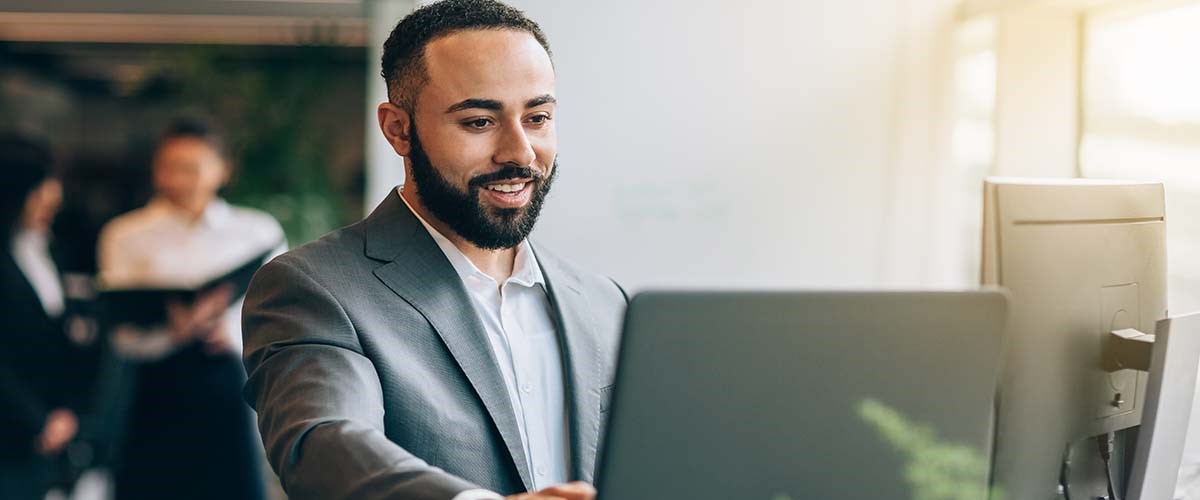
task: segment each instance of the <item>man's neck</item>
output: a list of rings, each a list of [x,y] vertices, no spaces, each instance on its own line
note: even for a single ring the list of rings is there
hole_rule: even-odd
[[[50,225],[49,221],[39,220],[29,218],[25,218],[18,227],[17,235],[18,234],[36,235],[40,237],[45,237],[49,235],[50,229]]]
[[[166,203],[186,216],[189,222],[194,223],[200,220],[204,215],[208,207],[215,199],[214,197],[204,199],[184,200],[177,200],[163,195],[162,198]]]
[[[503,284],[512,274],[515,265],[516,249],[512,248],[497,250],[482,249],[468,241],[431,213],[421,201],[415,190],[415,186],[409,182],[401,189],[401,195],[408,204],[415,211],[430,225],[448,240],[481,271],[495,279],[497,283]]]

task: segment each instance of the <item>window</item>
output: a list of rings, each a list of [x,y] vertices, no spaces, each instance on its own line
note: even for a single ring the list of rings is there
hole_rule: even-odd
[[[994,164],[996,75],[995,19],[990,16],[976,18],[960,25],[956,33],[956,46],[954,66],[954,102],[953,155],[954,169],[951,175],[957,188],[952,192],[961,198],[954,201],[956,206],[963,207],[956,216],[957,234],[962,234],[961,269],[965,283],[977,283],[979,278],[980,244],[982,232],[983,180],[991,171]]]
[[[1155,179],[1165,181],[1168,222],[1168,309],[1177,312],[1200,310],[1200,29],[1200,1],[1180,5],[1148,11],[1106,13],[1088,17],[1083,88],[1083,130],[1080,147],[1080,169],[1085,177]]]

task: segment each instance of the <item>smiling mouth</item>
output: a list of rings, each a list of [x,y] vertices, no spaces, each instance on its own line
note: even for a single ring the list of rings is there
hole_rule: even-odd
[[[533,180],[525,179],[511,179],[487,184],[481,187],[484,189],[500,193],[517,193],[523,190]]]
[[[495,181],[479,186],[488,204],[494,207],[502,209],[513,209],[525,207],[532,200],[534,188],[534,179],[528,178],[521,178],[517,179],[507,179],[499,181]]]

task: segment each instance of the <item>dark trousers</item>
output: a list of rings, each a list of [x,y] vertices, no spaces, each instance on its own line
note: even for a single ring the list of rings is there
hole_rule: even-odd
[[[13,462],[7,461],[0,463],[0,499],[10,500],[43,500],[49,488],[51,477],[51,464],[48,460],[37,457],[32,457],[26,461]]]
[[[233,355],[209,356],[197,344],[158,362],[143,364],[140,368],[120,467],[116,475],[116,496],[118,500],[149,498],[260,500],[265,497],[258,450],[261,446],[254,432],[252,413],[240,396],[245,377],[241,362]]]

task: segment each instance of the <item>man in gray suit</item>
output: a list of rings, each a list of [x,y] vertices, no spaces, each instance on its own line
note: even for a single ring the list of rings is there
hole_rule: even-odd
[[[274,259],[257,273],[246,298],[244,314],[246,398],[255,409],[269,459],[291,498],[380,498],[450,500],[525,498],[591,499],[593,475],[626,297],[612,280],[577,269],[527,239],[556,173],[555,76],[543,31],[519,11],[491,0],[448,0],[420,8],[398,24],[385,45],[382,63],[390,100],[377,108],[380,129],[405,163],[408,180],[364,220]]]

